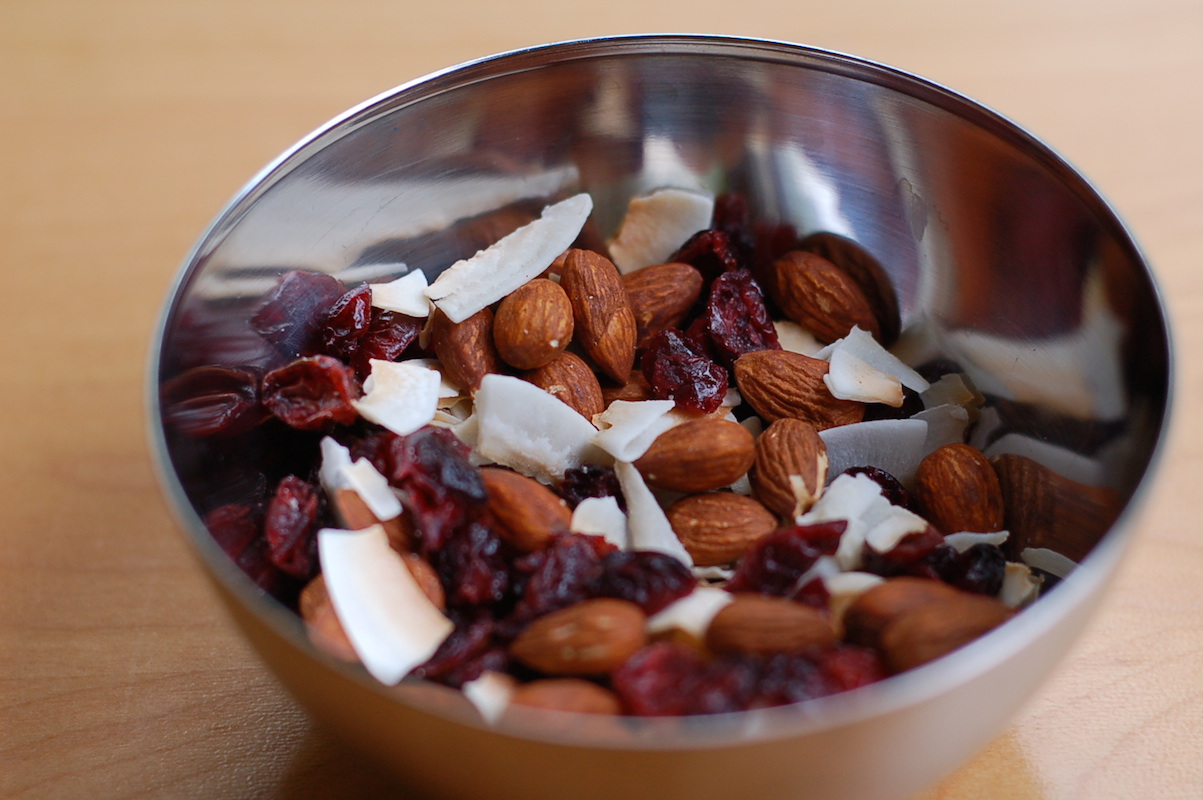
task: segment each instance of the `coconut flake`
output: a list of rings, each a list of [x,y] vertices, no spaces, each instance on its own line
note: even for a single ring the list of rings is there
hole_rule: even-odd
[[[343,446],[330,436],[324,436],[319,443],[321,458],[319,470],[319,482],[328,494],[335,494],[339,489],[348,488],[343,469],[352,465],[352,459],[349,448]]]
[[[944,537],[944,543],[956,549],[960,554],[977,544],[988,544],[998,546],[1002,546],[1009,537],[1009,531],[985,532],[970,532],[965,531],[949,534]]]
[[[620,272],[627,273],[647,266],[666,262],[692,235],[709,227],[713,216],[714,195],[677,188],[662,188],[630,199],[625,215],[616,234],[607,244],[613,262]]]
[[[848,468],[860,466],[875,466],[891,474],[907,487],[912,483],[915,471],[924,454],[928,425],[923,419],[910,419],[873,420],[839,426],[819,431],[827,449],[829,477],[838,476]]]
[[[982,452],[991,460],[1002,454],[1013,454],[1026,457],[1037,462],[1063,477],[1088,486],[1107,486],[1110,478],[1105,464],[1098,460],[1061,446],[1018,433],[1007,433],[997,439]]]
[[[622,550],[630,550],[627,530],[628,526],[627,517],[620,507],[616,498],[611,496],[591,497],[582,499],[573,512],[570,523],[570,531],[581,534],[602,536],[605,540]]]
[[[1065,578],[1077,567],[1077,563],[1065,556],[1050,549],[1044,548],[1029,548],[1022,549],[1020,556],[1021,561],[1033,569],[1039,570],[1059,578]]]
[[[516,687],[514,677],[493,671],[485,671],[477,678],[464,683],[461,688],[464,695],[477,709],[488,724],[495,724],[501,717],[509,705]]]
[[[1034,573],[1026,564],[1014,562],[1007,562],[1004,569],[1003,581],[997,598],[1009,607],[1018,608],[1026,606],[1038,597],[1043,580],[1040,576]]]
[[[964,407],[954,404],[941,404],[913,414],[911,418],[925,421],[928,425],[927,437],[923,447],[923,455],[928,454],[945,445],[964,442],[970,419],[969,411]]]
[[[364,397],[351,402],[362,417],[400,435],[406,435],[431,422],[437,408],[441,374],[427,367],[410,363],[370,359],[370,375],[364,382]]]
[[[653,551],[672,556],[692,567],[692,559],[673,530],[662,507],[644,481],[638,470],[630,462],[618,461],[614,466],[628,509],[628,518],[630,549],[636,551]]]
[[[359,532],[325,528],[318,531],[318,551],[326,586],[336,614],[363,665],[381,684],[394,685],[416,667],[430,658],[454,628],[454,624],[425,595],[399,554],[392,549],[383,525],[374,525]]]
[[[699,638],[703,637],[707,628],[714,616],[734,599],[732,594],[723,589],[712,587],[697,587],[689,594],[671,603],[663,609],[647,619],[646,631],[652,635],[678,630]]]
[[[964,407],[974,407],[982,405],[984,397],[973,388],[964,373],[949,373],[942,376],[919,394],[924,407],[929,409],[944,404],[953,404]]]
[[[889,513],[866,531],[864,543],[878,553],[889,553],[908,535],[925,531],[929,524],[924,518],[904,508],[890,504]]]
[[[784,350],[798,353],[812,357],[818,357],[819,353],[823,351],[824,345],[820,342],[807,330],[797,323],[789,320],[777,320],[773,322],[780,346]]]
[[[487,306],[499,300],[540,274],[560,253],[569,248],[580,232],[593,208],[592,200],[588,194],[582,193],[544,208],[541,218],[524,225],[468,259],[463,259],[448,267],[425,291],[425,295],[439,307],[452,322],[461,322]]]
[[[823,578],[824,585],[831,597],[854,598],[871,588],[885,581],[882,576],[871,573],[857,571],[837,572]]]
[[[615,400],[602,413],[595,416],[594,421],[599,430],[592,437],[592,443],[609,453],[617,460],[633,462],[642,456],[659,435],[678,423],[670,414],[675,406],[674,400],[651,400],[635,401]]]
[[[354,462],[341,468],[344,486],[354,490],[364,502],[377,520],[383,522],[399,516],[402,512],[402,505],[386,479],[371,462],[364,458],[359,458]]]
[[[854,326],[847,335],[822,349],[816,357],[830,361],[838,353],[845,353],[856,357],[877,370],[890,376],[906,387],[921,393],[931,386],[920,374],[882,346],[871,334],[858,326]]]
[[[866,475],[839,475],[826,489],[810,510],[796,518],[796,523],[802,525],[841,520],[846,521],[847,526],[841,537],[835,556],[836,561],[843,570],[854,570],[861,565],[866,534],[879,522],[890,515],[891,504],[882,494],[880,486]]]
[[[423,270],[415,270],[390,282],[370,284],[371,300],[372,306],[418,318],[424,318],[429,315],[430,302],[425,293],[429,283]]]
[[[830,353],[829,369],[823,376],[823,380],[832,395],[838,399],[885,404],[894,407],[900,407],[904,399],[902,384],[894,377],[878,369],[865,360],[845,349],[837,349]]]

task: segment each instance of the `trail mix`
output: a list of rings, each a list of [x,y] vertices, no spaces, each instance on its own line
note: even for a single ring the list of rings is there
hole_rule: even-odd
[[[347,285],[328,274],[288,271],[257,307],[249,324],[274,350],[270,369],[194,366],[163,387],[164,418],[173,435],[195,442],[255,441],[254,454],[227,447],[226,461],[261,459],[232,495],[201,510],[213,538],[256,584],[298,610],[316,647],[337,658],[361,663],[384,684],[414,677],[460,688],[492,719],[510,705],[629,715],[705,714],[792,703],[863,686],[938,658],[1003,623],[1083,554],[1081,531],[1105,529],[1119,509],[1115,496],[1067,480],[1020,454],[989,458],[971,440],[985,400],[957,365],[940,359],[910,367],[891,352],[903,331],[898,299],[887,272],[853,240],[754,223],[740,198],[668,190],[636,199],[614,240],[587,245],[588,195],[572,197],[431,282],[418,270],[386,283]]]

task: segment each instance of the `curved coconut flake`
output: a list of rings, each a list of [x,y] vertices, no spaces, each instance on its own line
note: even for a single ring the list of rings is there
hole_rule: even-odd
[[[1048,548],[1029,548],[1022,549],[1020,556],[1021,561],[1032,569],[1036,569],[1052,575],[1058,578],[1065,578],[1077,567],[1077,563],[1067,557]]]
[[[819,433],[827,449],[829,478],[839,475],[849,468],[860,466],[874,466],[891,474],[905,486],[911,486],[915,471],[924,454],[928,425],[925,420],[912,418],[865,421],[826,429]]]
[[[430,311],[430,301],[425,292],[429,285],[425,273],[421,270],[415,270],[390,282],[370,284],[371,306],[404,314],[416,318],[426,318]]]
[[[581,231],[593,208],[592,200],[588,194],[581,193],[544,208],[540,218],[524,225],[468,259],[463,259],[448,267],[424,292],[453,322],[460,322],[509,294],[544,271],[558,255],[570,247]]]
[[[1015,562],[1006,562],[1002,585],[998,594],[998,599],[1009,607],[1016,608],[1022,608],[1036,599],[1044,580],[1032,571],[1026,564]]]
[[[1088,486],[1104,486],[1108,484],[1109,474],[1105,464],[1095,459],[1064,447],[1017,433],[1007,433],[997,439],[982,452],[991,459],[1004,454],[1014,454],[1029,458],[1039,463],[1061,476]]]
[[[734,577],[735,571],[733,567],[723,566],[708,566],[704,567],[694,566],[691,572],[701,585],[720,584],[724,584],[729,581]]]
[[[318,531],[318,550],[325,583],[336,614],[363,665],[377,680],[387,685],[395,685],[414,668],[429,659],[454,628],[453,622],[431,603],[398,553],[391,548],[385,529],[378,524],[358,531],[325,528]]]
[[[516,687],[514,677],[493,671],[485,671],[477,678],[464,683],[461,688],[464,695],[476,708],[488,724],[495,724],[501,717],[509,705]]]
[[[832,574],[823,578],[825,588],[832,597],[851,598],[858,596],[869,589],[885,581],[882,576],[871,573],[856,571],[848,571]]]
[[[349,448],[343,446],[330,436],[324,436],[319,443],[319,448],[321,459],[319,469],[319,481],[322,486],[329,494],[333,494],[340,489],[348,488],[343,469],[352,465],[352,459]]]
[[[636,401],[614,400],[602,413],[595,416],[593,421],[599,429],[592,437],[593,444],[609,453],[617,460],[632,462],[641,457],[659,435],[679,423],[671,414],[675,406],[674,400],[646,400]]]
[[[627,506],[630,549],[636,551],[650,551],[659,552],[676,558],[692,568],[692,559],[673,530],[662,507],[644,481],[638,470],[630,462],[618,461],[614,466]]]
[[[364,396],[351,402],[361,416],[399,435],[407,435],[433,420],[438,403],[438,396],[441,378],[438,372],[421,365],[375,359],[370,359],[370,376],[363,382]]]
[[[927,380],[884,347],[868,332],[855,325],[847,335],[823,348],[816,357],[831,361],[835,353],[842,352],[852,355],[867,363],[874,368],[891,376],[904,386],[918,392],[922,392],[928,389],[930,384]]]
[[[924,518],[900,506],[891,505],[889,513],[870,527],[865,533],[865,544],[878,553],[889,553],[907,536],[914,533],[921,533],[927,529],[929,524]]]
[[[589,535],[599,535],[621,550],[629,550],[628,525],[626,513],[622,511],[616,498],[612,496],[583,498],[573,511],[569,527],[571,532]]]
[[[597,429],[574,409],[539,387],[515,377],[493,373],[485,375],[475,396],[477,426],[476,451],[482,459],[503,465],[548,484],[554,483],[562,478],[566,470],[588,463],[607,464],[611,457],[591,442]]]
[[[964,552],[976,544],[989,544],[1001,547],[1009,537],[1009,531],[985,532],[973,532],[961,531],[944,536],[944,543],[951,546],[959,552]]]
[[[830,353],[829,368],[822,378],[833,397],[840,399],[885,404],[896,408],[902,405],[904,398],[902,384],[894,377],[878,369],[863,359],[845,349],[836,349]]]
[[[359,458],[351,464],[346,465],[341,468],[345,488],[350,488],[358,494],[375,517],[382,522],[395,518],[402,513],[402,505],[386,479],[371,462],[364,458]]]
[[[966,407],[976,407],[984,404],[984,397],[974,389],[968,380],[967,376],[962,373],[949,373],[942,376],[919,394],[925,408],[931,408],[948,403]]]
[[[784,350],[798,353],[812,357],[817,357],[824,349],[824,345],[820,342],[807,330],[797,323],[789,320],[777,320],[773,322],[780,346]]]
[[[712,587],[697,587],[689,594],[671,603],[663,609],[647,619],[646,631],[652,635],[678,630],[699,638],[703,637],[711,621],[718,612],[734,600],[733,594],[723,589]]]
[[[942,404],[913,414],[910,418],[922,420],[928,423],[928,431],[923,450],[925,455],[945,445],[964,442],[970,419],[969,411],[963,406],[952,404]]]
[[[692,235],[709,227],[713,216],[714,202],[713,195],[677,188],[662,188],[630,199],[623,219],[616,234],[607,244],[613,262],[620,272],[627,273],[647,266],[666,262]]]
[[[866,475],[840,475],[833,480],[810,510],[796,518],[796,523],[802,525],[841,520],[846,521],[847,527],[842,535],[834,557],[843,570],[853,570],[861,565],[865,537],[871,527],[890,514],[890,503],[882,494],[880,486]]]

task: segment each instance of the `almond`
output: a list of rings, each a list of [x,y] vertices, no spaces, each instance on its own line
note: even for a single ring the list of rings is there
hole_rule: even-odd
[[[938,448],[926,456],[917,467],[914,480],[914,493],[920,512],[934,526],[945,534],[960,532],[990,532],[1002,530],[1004,523],[1003,497],[998,477],[990,462],[980,450],[966,443],[953,443]]]
[[[658,436],[643,454],[634,463],[648,484],[657,488],[682,492],[701,492],[726,487],[746,474],[752,465],[755,453],[755,440],[751,433],[737,422],[720,418],[706,417],[676,425]]]
[[[780,517],[791,520],[809,509],[814,504],[826,483],[828,462],[825,443],[814,426],[800,419],[783,418],[775,421],[756,440],[754,465],[749,477],[753,493],[759,501]]]
[[[641,369],[633,369],[625,383],[620,386],[602,386],[603,406],[608,407],[614,400],[639,401],[653,399],[651,387]]]
[[[323,577],[319,573],[300,593],[298,600],[298,611],[305,624],[307,636],[312,644],[325,653],[339,660],[355,664],[360,660],[334,611]]]
[[[669,523],[696,566],[721,566],[736,561],[755,543],[771,533],[777,528],[777,518],[754,498],[729,492],[709,492],[686,496],[673,503],[666,512]]]
[[[822,342],[829,343],[846,336],[854,326],[864,329],[880,340],[880,328],[875,310],[857,283],[844,271],[823,257],[811,252],[796,250],[784,255],[775,262],[775,294],[773,298],[786,316],[809,331]]]
[[[877,648],[883,630],[896,619],[908,612],[923,605],[954,600],[962,594],[957,589],[938,580],[928,578],[908,577],[895,577],[887,580],[861,593],[846,609],[843,618],[846,639],[853,643]]]
[[[498,372],[500,365],[493,339],[494,314],[489,307],[478,311],[459,323],[452,322],[442,310],[436,308],[431,315],[429,322],[430,342],[448,380],[463,389],[474,392],[486,374]]]
[[[572,249],[565,256],[560,283],[572,304],[576,341],[601,372],[617,382],[626,382],[634,362],[636,334],[635,319],[617,268],[606,257],[591,251]]]
[[[563,289],[556,282],[543,278],[536,278],[520,287],[501,300],[495,313],[493,332],[494,342],[499,356],[507,363],[520,370],[529,370],[544,366],[563,351],[568,345],[573,335],[573,313],[571,304]]]
[[[337,518],[342,526],[349,530],[360,530],[379,523],[384,528],[393,549],[401,553],[413,551],[415,543],[415,535],[412,519],[407,511],[389,520],[379,520],[355,490],[343,488],[329,494]]]
[[[767,423],[788,417],[804,420],[820,430],[861,421],[865,412],[864,403],[833,398],[823,379],[829,368],[827,361],[783,350],[762,350],[740,356],[734,364],[734,375],[740,394]]]
[[[593,370],[582,358],[571,352],[566,351],[554,357],[551,361],[535,369],[523,373],[520,377],[551,394],[577,411],[588,420],[605,410],[603,390]]]
[[[622,710],[618,697],[614,692],[588,680],[577,678],[550,678],[536,680],[520,685],[510,698],[510,704],[549,710],[596,714],[620,714]]]
[[[607,598],[600,598],[583,601],[538,618],[522,631],[512,643],[509,652],[518,662],[546,674],[569,676],[604,675],[620,665],[647,642],[644,630],[646,616],[640,607],[629,601]]]
[[[758,655],[767,655],[775,653],[798,653],[829,647],[836,642],[837,634],[819,610],[784,598],[748,593],[742,593],[715,615],[706,631],[705,642],[709,649],[718,653],[744,653]]]
[[[565,501],[544,485],[531,478],[501,467],[482,467],[481,475],[488,497],[489,508],[497,524],[497,534],[521,551],[528,552],[544,549],[556,535],[568,532],[571,521],[571,511]]]
[[[817,232],[806,236],[798,244],[798,249],[817,254],[841,269],[856,282],[875,312],[880,332],[880,341],[888,348],[897,339],[901,329],[900,309],[896,290],[889,275],[882,265],[865,249],[852,239],[829,232]]]
[[[417,553],[409,552],[403,552],[400,556],[421,590],[434,606],[440,610],[444,610],[446,606],[445,592],[439,575],[431,563]]]
[[[880,648],[887,664],[893,672],[900,672],[914,668],[947,654],[973,641],[1011,618],[1015,611],[998,600],[987,596],[958,592],[956,597],[944,601],[923,604],[900,615],[887,625],[880,635]]]
[[[690,264],[670,263],[653,265],[622,275],[622,281],[637,325],[636,342],[638,347],[643,347],[652,336],[668,327],[677,327],[698,300],[703,284],[701,273]]]

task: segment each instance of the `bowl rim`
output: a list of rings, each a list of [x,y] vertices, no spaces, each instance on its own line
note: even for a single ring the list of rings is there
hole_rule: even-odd
[[[1041,139],[994,110],[937,82],[880,62],[829,49],[776,39],[710,34],[653,33],[588,37],[522,47],[464,61],[409,80],[359,103],[318,126],[261,168],[225,203],[196,240],[173,277],[154,328],[148,355],[145,406],[146,430],[153,468],[176,522],[210,577],[224,592],[294,648],[312,657],[316,663],[378,695],[382,702],[393,702],[468,726],[529,740],[588,747],[648,750],[684,750],[795,737],[848,726],[917,705],[944,694],[1008,660],[1047,631],[1107,581],[1134,537],[1134,523],[1149,495],[1170,438],[1176,382],[1174,350],[1167,305],[1150,264],[1123,219],[1086,176]],[[311,646],[298,616],[253,586],[207,532],[172,467],[162,423],[159,393],[163,346],[185,288],[203,263],[206,247],[257,198],[312,153],[383,114],[472,83],[570,61],[612,58],[634,54],[666,56],[717,55],[775,61],[867,81],[945,110],[1016,146],[1048,168],[1102,216],[1140,262],[1159,318],[1167,361],[1165,402],[1146,466],[1120,516],[1073,573],[1031,608],[971,644],[930,663],[860,689],[787,706],[698,717],[637,719],[655,735],[613,739],[580,725],[541,730],[536,718],[487,724],[472,710],[454,714],[397,696],[358,666],[341,663]]]

